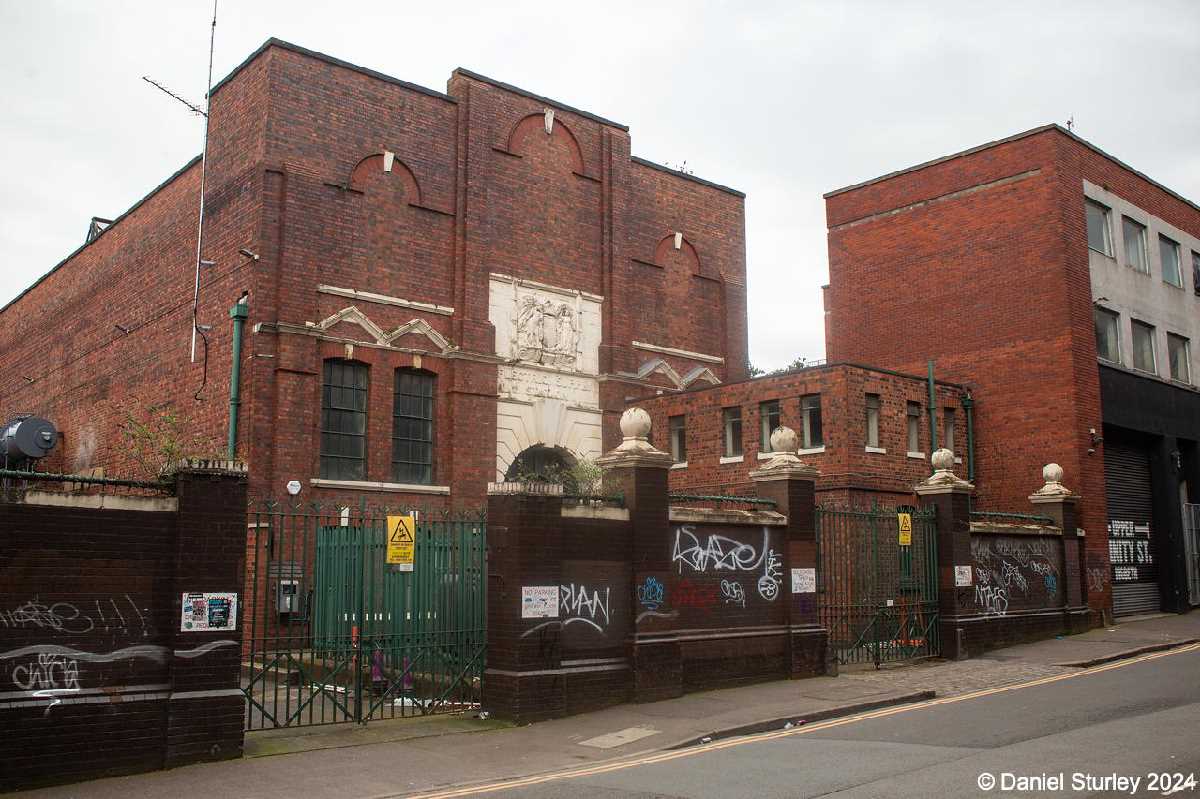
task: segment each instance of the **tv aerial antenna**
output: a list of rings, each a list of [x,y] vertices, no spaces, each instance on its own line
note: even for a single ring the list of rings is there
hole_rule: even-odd
[[[210,43],[206,89],[203,109],[149,76],[142,76],[143,80],[186,107],[194,114],[204,118],[203,147],[202,145],[196,251],[194,273],[193,300],[190,351],[190,361],[195,364],[197,335],[203,340],[205,353],[205,375],[200,388],[196,393],[197,400],[207,381],[207,340],[205,333],[211,327],[199,324],[200,274],[203,266],[214,266],[213,262],[203,260],[202,253],[204,238],[204,215],[208,144],[209,140],[212,80],[218,0],[214,0],[210,31]]]

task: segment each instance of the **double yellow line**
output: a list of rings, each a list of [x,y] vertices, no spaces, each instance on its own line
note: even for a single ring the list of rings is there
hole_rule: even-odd
[[[592,776],[635,767],[666,762],[753,743],[812,733],[840,726],[884,717],[934,706],[950,704],[1096,674],[1168,656],[1200,650],[1200,643],[1131,658],[1082,670],[1036,679],[1031,681],[975,691],[970,693],[897,706],[773,732],[733,738],[705,745],[665,752],[534,776],[411,795],[420,799],[446,799],[520,788],[561,780]]]

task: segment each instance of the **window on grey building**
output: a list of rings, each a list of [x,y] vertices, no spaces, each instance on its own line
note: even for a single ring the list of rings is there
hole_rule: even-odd
[[[367,365],[339,359],[329,359],[324,362],[322,394],[320,477],[329,479],[350,480],[365,480],[365,447],[369,369]]]
[[[941,446],[953,452],[955,451],[956,426],[956,415],[955,408],[943,408],[943,440]]]
[[[823,447],[823,437],[821,411],[821,399],[819,394],[806,395],[801,398],[802,422],[802,447],[807,449]]]
[[[760,439],[760,452],[772,452],[770,440],[771,432],[780,425],[780,404],[777,399],[760,403],[759,408],[761,441]]]
[[[687,461],[685,416],[680,415],[668,417],[668,426],[671,455],[676,463],[682,463]]]
[[[1094,307],[1093,313],[1098,357],[1104,360],[1114,363],[1121,363],[1119,340],[1119,315],[1104,308]]]
[[[1175,334],[1168,333],[1167,337],[1168,345],[1168,354],[1171,379],[1183,383],[1191,383],[1190,372],[1190,354],[1189,339]]]
[[[866,447],[880,448],[879,428],[880,426],[880,396],[876,394],[867,394],[865,406],[866,408]]]
[[[1194,293],[1200,297],[1200,253],[1193,251],[1192,254],[1192,263],[1193,285]]]
[[[1085,200],[1087,224],[1088,247],[1107,256],[1113,256],[1110,227],[1110,209],[1092,200]]]
[[[433,480],[433,414],[434,376],[425,372],[409,369],[397,369],[395,373],[392,444],[392,478],[398,483],[431,484]]]
[[[1146,249],[1146,227],[1128,217],[1122,216],[1122,228],[1126,263],[1138,272],[1149,273],[1149,267]]]
[[[1181,288],[1183,287],[1180,259],[1180,247],[1178,243],[1160,234],[1159,236],[1160,256],[1162,267],[1162,275],[1164,282]]]
[[[921,406],[919,402],[907,402],[906,417],[906,439],[907,451],[910,453],[921,453],[920,444]]]
[[[723,448],[724,457],[735,457],[743,455],[742,434],[742,415],[740,407],[724,408],[722,412],[724,437]]]
[[[1134,368],[1147,372],[1156,373],[1156,357],[1154,341],[1155,337],[1155,327],[1143,322],[1132,320],[1132,334],[1133,364]]]

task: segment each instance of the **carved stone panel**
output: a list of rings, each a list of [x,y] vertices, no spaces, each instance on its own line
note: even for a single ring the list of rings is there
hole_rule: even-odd
[[[496,330],[496,353],[515,362],[539,365],[562,371],[596,374],[598,369],[598,348],[600,340],[601,298],[578,291],[548,286],[493,274],[490,285],[489,318]]]

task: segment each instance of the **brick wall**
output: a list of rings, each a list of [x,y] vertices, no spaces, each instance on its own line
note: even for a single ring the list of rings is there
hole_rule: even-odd
[[[1089,429],[1102,430],[1082,181],[1106,186],[1142,208],[1185,230],[1200,231],[1200,211],[1060,128],[1050,126],[826,196],[831,281],[826,293],[828,358],[862,361],[904,371],[918,369],[931,357],[940,376],[966,385],[976,401],[978,507],[998,511],[1021,506],[1045,462],[1062,464],[1068,485],[1084,497],[1081,516],[1089,565],[1108,567],[1102,447],[1093,447]],[[1088,600],[1096,611],[1111,605],[1108,588]]]
[[[8,733],[0,744],[0,789],[13,789],[241,756],[245,701],[239,688],[241,624],[231,631],[196,632],[180,630],[182,592],[240,592],[245,521],[245,474],[205,468],[180,474],[175,497],[129,497],[32,491],[20,502],[0,501],[0,529],[5,530],[0,558],[0,724]]]
[[[393,370],[416,366],[436,375],[434,484],[454,486],[451,494],[395,494],[391,502],[479,504],[495,471],[495,333],[488,319],[488,275],[494,272],[604,295],[601,364],[606,446],[615,442],[615,421],[630,394],[652,390],[653,380],[632,377],[655,353],[632,348],[633,341],[708,354],[724,362],[664,355],[681,376],[706,365],[722,380],[743,377],[746,360],[744,198],[739,192],[634,159],[625,126],[466,71],[453,73],[443,94],[271,39],[213,91],[203,256],[218,265],[203,272],[200,323],[210,324],[206,388],[202,362],[188,362],[199,164],[191,164],[0,314],[0,415],[31,411],[54,419],[66,437],[53,466],[68,470],[98,466],[126,474],[132,467],[117,430],[124,409],[171,402],[200,454],[221,452],[228,422],[231,325],[226,312],[244,290],[250,290],[238,455],[251,463],[253,493],[279,495],[286,481],[298,478],[313,499],[346,498],[354,491],[308,486],[318,476],[322,360],[332,357],[352,358],[371,366],[367,439],[367,481],[390,482]],[[316,331],[311,327],[353,304],[384,334],[417,319],[453,345],[448,353],[417,331],[381,345],[353,319]],[[320,290],[321,285],[402,299],[406,305]],[[543,111],[555,109],[553,133],[545,135]],[[257,262],[237,254],[242,247],[259,254]]]
[[[929,474],[928,383],[920,377],[849,365],[830,365],[774,376],[668,394],[637,402],[651,414],[655,446],[669,452],[669,417],[685,416],[688,466],[670,470],[670,489],[681,492],[725,494],[755,494],[748,473],[761,465],[760,404],[768,400],[780,400],[780,423],[802,432],[801,396],[820,395],[824,451],[803,455],[803,460],[821,471],[816,483],[822,501],[851,501],[873,492],[901,497],[911,495],[911,487]],[[937,383],[939,447],[943,445],[944,409],[953,408],[956,416],[956,453],[966,461],[966,420],[959,388],[952,384]],[[720,463],[724,452],[723,408],[741,408],[743,459],[739,462]],[[866,452],[866,394],[880,395],[879,448],[887,452]],[[918,430],[923,460],[907,456],[907,404],[911,401],[919,404],[922,413]]]
[[[826,633],[815,624],[815,593],[792,593],[791,570],[815,567],[812,483],[807,473],[795,480],[779,473],[767,488],[782,512],[668,508],[664,454],[644,449],[638,455],[613,451],[602,462],[614,468],[609,480],[621,487],[625,502],[572,504],[538,486],[504,483],[489,496],[488,666],[483,679],[483,708],[501,717],[523,722],[553,718],[624,701],[655,701],[694,691],[761,680],[826,673]],[[544,590],[551,605],[534,612],[533,596]]]

